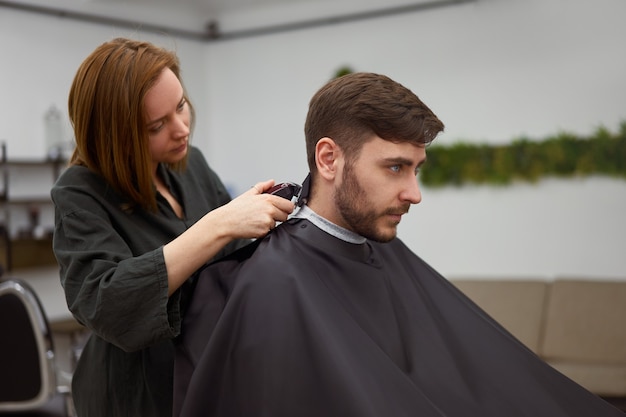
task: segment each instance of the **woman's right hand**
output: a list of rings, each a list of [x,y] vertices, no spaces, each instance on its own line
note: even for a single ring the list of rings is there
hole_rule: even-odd
[[[259,238],[265,235],[276,226],[277,222],[283,222],[287,220],[289,214],[292,213],[295,207],[294,203],[282,197],[264,193],[274,185],[274,180],[268,180],[256,184],[250,189],[220,208],[214,210],[219,212],[220,217],[224,223],[230,230],[229,236],[233,239]]]
[[[178,237],[163,247],[163,254],[168,275],[168,294],[171,295],[197,269],[216,255],[226,244],[235,239],[249,239],[263,237],[280,222],[286,221],[289,214],[296,208],[291,201],[279,196],[263,193],[274,185],[273,179],[255,184],[252,188],[226,204],[211,211]]]

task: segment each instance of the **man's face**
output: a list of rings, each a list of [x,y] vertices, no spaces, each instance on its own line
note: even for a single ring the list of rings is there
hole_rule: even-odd
[[[381,242],[387,242],[395,238],[402,215],[408,212],[411,204],[417,204],[422,200],[416,176],[420,165],[426,160],[425,147],[407,143],[395,143],[376,137],[364,144],[357,159],[343,166],[340,185],[335,189],[334,201],[339,218],[340,225],[369,239]]]

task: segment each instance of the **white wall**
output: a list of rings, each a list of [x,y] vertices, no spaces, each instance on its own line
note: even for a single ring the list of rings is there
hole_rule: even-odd
[[[621,0],[480,0],[462,5],[377,19],[244,39],[206,43],[169,38],[24,13],[0,8],[0,54],[9,64],[0,69],[0,139],[8,139],[10,156],[26,156],[36,151],[43,155],[43,113],[52,102],[65,109],[67,90],[78,64],[96,45],[114,35],[137,36],[178,47],[187,83],[199,114],[194,140],[235,194],[264,178],[301,181],[306,173],[303,128],[309,97],[342,66],[387,74],[415,91],[446,123],[446,131],[437,141],[444,143],[466,140],[502,143],[524,134],[537,139],[565,130],[586,135],[601,124],[613,130],[626,118],[626,56],[624,52],[626,3]],[[502,188],[482,186],[423,190],[423,203],[413,208],[400,226],[400,235],[407,244],[446,276],[539,276],[551,278],[562,274],[626,279],[626,219],[626,181],[601,178],[551,180]]]
[[[601,124],[615,130],[626,117],[626,57],[624,53],[626,3],[618,0],[583,1],[551,0],[480,0],[475,3],[379,19],[215,44],[209,47],[208,93],[211,113],[209,156],[221,175],[241,191],[262,177],[300,181],[306,173],[302,128],[310,96],[344,64],[356,70],[380,72],[391,76],[416,92],[446,124],[446,133],[436,140],[447,144],[461,139],[494,143],[505,142],[522,135],[539,138],[565,130],[587,135]],[[446,276],[539,276],[549,278],[563,274],[626,279],[626,181],[600,178],[565,181],[550,180],[533,185],[523,184],[506,188],[472,187],[423,190],[423,200],[400,225],[400,235],[407,244]]]
[[[67,99],[70,86],[78,66],[98,45],[118,35],[148,40],[178,51],[183,67],[186,84],[194,87],[193,91],[199,92],[207,70],[203,67],[207,44],[196,41],[183,40],[155,34],[54,17],[0,7],[0,59],[2,63],[0,70],[0,140],[6,141],[9,158],[43,158],[47,151],[44,136],[44,115],[52,104],[61,110],[66,121],[64,134],[71,139],[72,134],[67,117]],[[193,94],[194,102],[199,102],[200,108],[204,106],[205,98],[203,93]]]

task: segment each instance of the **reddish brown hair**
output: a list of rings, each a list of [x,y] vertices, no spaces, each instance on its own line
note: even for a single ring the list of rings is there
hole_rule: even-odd
[[[129,207],[139,206],[151,210],[156,209],[156,198],[152,177],[152,163],[149,150],[144,101],[147,91],[153,86],[164,69],[169,68],[180,81],[180,63],[175,53],[149,43],[122,38],[117,38],[101,45],[90,54],[79,67],[70,90],[68,104],[69,114],[77,143],[69,164],[83,165],[100,175],[118,192],[127,198]],[[171,167],[177,170],[185,166],[186,159]],[[193,121],[193,109],[185,92],[185,98],[190,107]]]

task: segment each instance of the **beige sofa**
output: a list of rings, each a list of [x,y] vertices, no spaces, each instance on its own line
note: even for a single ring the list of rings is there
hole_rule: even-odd
[[[527,346],[548,363],[595,394],[605,397],[626,398],[626,281],[590,280],[558,278],[552,281],[529,279],[498,280],[492,279],[460,279],[450,279],[454,284]]]

